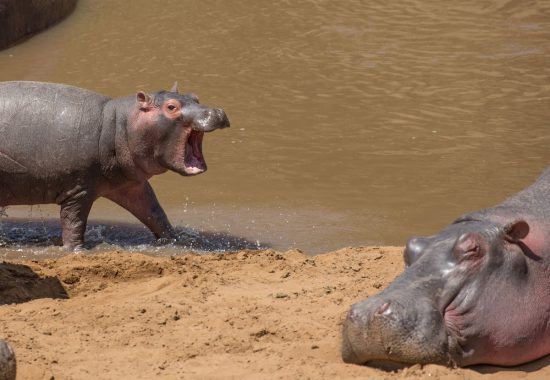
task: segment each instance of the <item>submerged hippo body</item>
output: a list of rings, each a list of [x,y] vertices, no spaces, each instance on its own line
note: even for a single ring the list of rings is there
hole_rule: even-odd
[[[174,238],[174,232],[148,181],[151,176],[172,170],[182,175],[193,175],[205,172],[206,166],[202,153],[203,133],[230,126],[223,110],[210,108],[199,104],[195,94],[178,94],[176,84],[172,90],[148,94],[140,92],[135,96],[112,99],[90,91],[66,85],[34,82],[0,82],[0,189],[0,206],[55,203],[61,206],[62,233],[64,246],[71,249],[82,247],[87,218],[93,202],[99,197],[108,198],[128,210],[150,229],[157,238]]]
[[[38,32],[60,21],[71,13],[76,7],[77,0],[35,0],[31,1],[11,0],[0,0],[0,49],[6,48],[25,39]]]
[[[508,366],[521,364],[550,354],[550,168],[547,168],[536,183],[496,207],[465,215],[434,236],[410,239],[404,251],[406,269],[390,286],[380,293],[352,306],[344,323],[342,354],[344,361],[359,364],[370,362],[435,363],[457,366],[466,366],[480,363]]]

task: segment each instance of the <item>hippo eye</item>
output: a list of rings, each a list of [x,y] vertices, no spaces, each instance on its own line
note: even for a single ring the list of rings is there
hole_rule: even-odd
[[[475,233],[465,233],[459,237],[457,241],[453,250],[456,257],[460,260],[473,260],[481,258],[485,253],[484,244],[484,240],[479,234]]]
[[[172,111],[177,107],[173,105],[169,105],[167,108],[171,111]]]

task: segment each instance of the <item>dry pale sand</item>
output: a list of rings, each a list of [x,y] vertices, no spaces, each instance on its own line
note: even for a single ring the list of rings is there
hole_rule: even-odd
[[[10,341],[16,351],[19,367],[19,379],[68,379],[235,378],[360,378],[379,379],[406,378],[477,379],[550,378],[549,357],[521,367],[510,369],[487,367],[468,369],[451,369],[434,365],[411,367],[394,372],[343,363],[339,354],[341,322],[346,311],[352,303],[375,293],[387,285],[402,269],[401,248],[351,248],[313,257],[294,251],[282,253],[269,250],[204,255],[186,254],[171,259],[121,252],[71,255],[55,260],[13,262],[0,264],[0,299],[4,305],[0,307],[0,336]]]

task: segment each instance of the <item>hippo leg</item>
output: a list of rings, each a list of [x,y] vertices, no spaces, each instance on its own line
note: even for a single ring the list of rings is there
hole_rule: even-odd
[[[79,250],[83,249],[84,239],[84,235],[86,228],[88,216],[92,206],[94,199],[85,192],[81,192],[66,199],[60,204],[61,208],[62,239],[64,248],[71,250]]]
[[[146,226],[148,227],[157,239],[162,239],[161,241],[171,240],[175,239],[176,235],[164,211],[160,205],[150,184],[146,181],[145,183],[130,187],[125,187],[109,194],[105,195],[106,198],[116,203],[131,213]]]

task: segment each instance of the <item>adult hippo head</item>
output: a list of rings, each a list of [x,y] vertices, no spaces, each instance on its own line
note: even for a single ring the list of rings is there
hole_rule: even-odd
[[[134,120],[128,124],[128,144],[131,148],[134,160],[149,174],[159,174],[169,169],[185,176],[200,174],[208,169],[202,151],[202,144],[204,133],[223,128],[229,127],[230,123],[224,111],[218,108],[211,108],[200,104],[197,96],[191,93],[187,94],[179,94],[176,82],[170,91],[162,91],[152,94],[137,92],[137,109],[133,116]]]
[[[377,295],[353,305],[344,323],[342,355],[344,362],[362,364],[369,362],[434,363],[455,366],[465,366],[481,363],[510,366],[530,361],[550,353],[550,275],[547,252],[539,225],[531,227],[525,220],[505,217],[490,218],[491,210],[477,218],[468,216],[460,219],[432,237],[410,239],[404,251],[406,270],[390,286]]]

